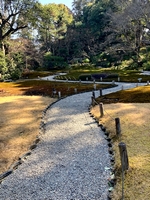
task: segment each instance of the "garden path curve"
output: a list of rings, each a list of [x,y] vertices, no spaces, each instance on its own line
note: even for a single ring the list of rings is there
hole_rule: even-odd
[[[44,120],[45,120],[45,133],[41,135],[41,140],[30,156],[11,174],[3,180],[0,186],[0,199],[3,200],[80,200],[106,200],[108,193],[108,180],[110,176],[110,171],[105,169],[110,167],[110,160],[108,152],[107,142],[104,138],[104,134],[94,121],[89,115],[88,108],[91,102],[91,92],[79,94],[70,96],[59,101],[50,106],[46,113]],[[118,87],[103,90],[103,94],[107,94],[122,89],[122,85],[124,85],[124,89],[132,87],[135,87],[135,84],[118,83]],[[99,90],[95,93],[98,97]]]

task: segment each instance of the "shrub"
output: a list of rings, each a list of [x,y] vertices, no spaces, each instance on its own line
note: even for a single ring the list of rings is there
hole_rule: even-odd
[[[100,80],[100,78],[106,78],[107,76],[107,74],[106,73],[103,73],[99,74],[93,74],[91,75],[93,80]]]
[[[67,63],[65,62],[63,57],[57,56],[53,56],[50,52],[46,52],[48,53],[45,53],[44,58],[44,68],[45,66],[46,70],[57,69],[61,69],[67,67]]]
[[[108,74],[106,78],[118,78],[118,74]]]
[[[16,80],[20,78],[21,76],[21,71],[19,69],[15,69],[12,73],[11,76],[12,80]]]
[[[84,60],[83,58],[82,63],[89,63],[91,61],[87,58],[85,59]]]
[[[150,62],[147,62],[143,64],[143,66],[144,70],[149,71],[150,71]]]
[[[86,81],[88,78],[88,80],[92,80],[92,78],[90,74],[84,74],[79,76],[79,80],[84,81]]]

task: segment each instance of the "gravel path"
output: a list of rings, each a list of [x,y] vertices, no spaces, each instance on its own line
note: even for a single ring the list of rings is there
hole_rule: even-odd
[[[19,166],[13,173],[4,179],[0,185],[0,200],[79,200],[106,200],[108,193],[108,179],[110,176],[110,171],[105,169],[110,167],[110,160],[108,152],[107,142],[104,138],[104,134],[93,119],[89,116],[88,109],[91,102],[91,92],[75,95],[62,99],[51,106],[47,111],[45,117],[45,134],[41,135],[41,140],[37,147],[27,159],[24,163]],[[122,84],[115,88],[103,90],[103,94],[109,93],[118,90],[122,89]],[[135,87],[131,84],[128,84],[123,86],[124,88]],[[96,95],[98,96],[98,90]]]

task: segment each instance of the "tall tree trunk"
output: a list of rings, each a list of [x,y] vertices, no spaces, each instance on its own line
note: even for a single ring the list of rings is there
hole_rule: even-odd
[[[2,28],[0,28],[0,52],[1,50],[4,54],[5,56],[5,46],[3,40],[3,35]]]
[[[139,19],[137,26],[136,27],[135,40],[135,46],[137,53],[137,54],[139,58],[139,53],[141,44],[142,34],[142,29],[141,22]]]

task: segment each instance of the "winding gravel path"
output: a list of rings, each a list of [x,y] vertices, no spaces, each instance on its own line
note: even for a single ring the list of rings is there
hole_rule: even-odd
[[[91,102],[91,92],[85,93],[75,95],[62,99],[51,106],[47,111],[45,117],[45,134],[41,135],[41,140],[37,147],[27,159],[24,163],[19,166],[13,173],[4,179],[0,185],[0,200],[76,200],[107,200],[108,190],[108,179],[110,175],[110,171],[104,169],[110,167],[110,160],[108,152],[107,142],[104,138],[104,134],[94,121],[89,115],[88,108]],[[119,90],[122,88],[122,84],[119,84],[118,87],[110,89],[103,90],[103,94],[104,94]],[[134,87],[136,85],[130,84],[124,84],[124,88]],[[98,96],[98,90],[96,95]]]

